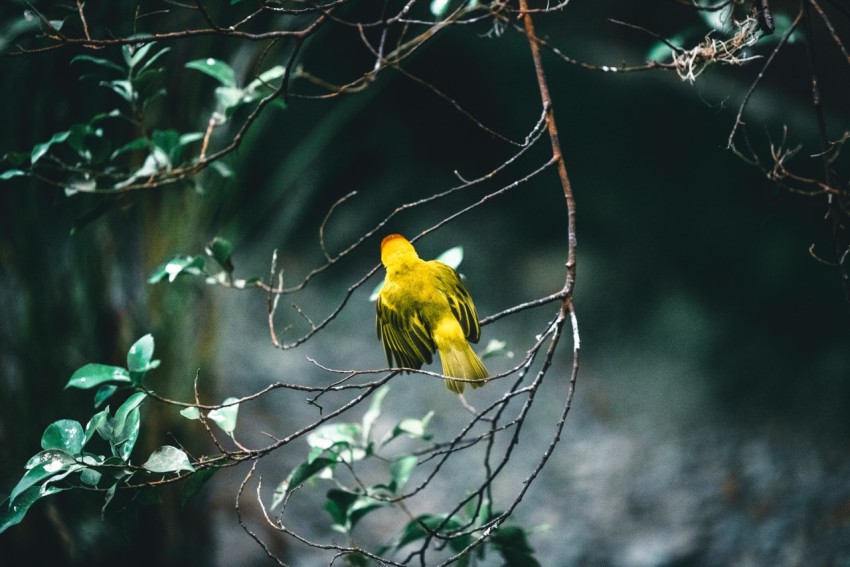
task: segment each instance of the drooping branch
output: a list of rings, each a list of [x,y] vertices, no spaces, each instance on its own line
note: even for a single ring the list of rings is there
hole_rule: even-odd
[[[520,0],[520,11],[523,15],[523,21],[531,52],[539,91],[546,114],[546,126],[552,149],[552,158],[555,162],[567,209],[567,222],[568,244],[566,267],[567,267],[567,276],[564,286],[564,291],[570,295],[563,300],[565,304],[570,301],[576,276],[576,205],[564,158],[561,149],[552,101],[538,43],[532,39],[537,37],[532,16],[527,10],[527,0]]]

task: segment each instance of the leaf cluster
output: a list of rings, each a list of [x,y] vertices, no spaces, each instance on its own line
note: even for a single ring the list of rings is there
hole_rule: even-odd
[[[116,107],[53,134],[47,141],[36,143],[29,152],[9,152],[2,158],[6,168],[0,168],[0,181],[29,176],[63,188],[66,196],[87,193],[112,194],[182,182],[199,189],[201,181],[196,175],[209,166],[223,178],[232,178],[233,172],[221,158],[223,153],[213,156],[208,153],[213,130],[229,122],[241,108],[254,108],[265,97],[272,96],[280,85],[286,69],[279,65],[271,67],[243,86],[239,86],[234,69],[225,62],[210,58],[188,61],[185,69],[200,71],[220,83],[212,92],[217,105],[204,130],[182,132],[170,127],[158,127],[154,106],[168,94],[162,86],[165,69],[163,63],[171,48],[159,48],[151,37],[139,36],[136,41],[122,46],[120,61],[84,54],[72,58],[70,64],[92,68],[81,79],[95,79],[97,86],[110,90],[117,98]],[[286,107],[281,99],[275,99],[270,106]]]
[[[139,436],[141,423],[141,407],[148,397],[147,393],[139,390],[145,375],[160,364],[153,358],[154,342],[151,335],[146,335],[134,343],[127,353],[127,367],[121,367],[90,363],[77,370],[68,381],[66,388],[95,389],[94,404],[96,409],[119,392],[132,391],[113,413],[108,406],[93,415],[84,428],[77,420],[62,419],[49,424],[41,437],[41,451],[32,456],[25,465],[25,472],[0,508],[0,533],[21,521],[31,506],[41,498],[69,489],[86,489],[105,492],[104,510],[112,499],[117,489],[139,483],[151,483],[151,473],[168,474],[195,470],[185,452],[178,448],[166,445],[155,450],[142,465],[135,465],[130,458]],[[103,441],[108,451],[104,453],[91,442],[97,438]]]

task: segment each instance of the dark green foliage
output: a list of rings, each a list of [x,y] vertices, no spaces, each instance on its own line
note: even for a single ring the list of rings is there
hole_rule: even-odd
[[[108,407],[92,416],[85,428],[77,421],[65,419],[50,424],[43,433],[41,444],[43,450],[32,457],[25,465],[26,471],[3,504],[0,514],[0,533],[20,522],[29,508],[40,498],[74,488],[96,489],[105,493],[107,505],[117,490],[137,482],[138,476],[146,471],[153,473],[179,473],[183,471],[195,472],[184,451],[166,445],[154,451],[141,467],[132,465],[130,458],[141,431],[141,405],[148,396],[144,391],[137,391],[128,396],[113,414]],[[145,374],[159,365],[159,361],[153,359],[154,342],[151,335],[146,335],[133,344],[127,355],[128,369],[98,364],[88,364],[76,371],[69,380],[66,388],[92,389],[98,387],[95,397],[97,407],[121,389],[133,390],[141,386]],[[105,441],[110,451],[108,455],[84,449],[96,434]]]

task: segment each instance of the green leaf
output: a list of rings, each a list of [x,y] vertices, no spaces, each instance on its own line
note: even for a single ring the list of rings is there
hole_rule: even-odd
[[[95,124],[95,123],[108,118],[115,118],[124,117],[121,112],[121,111],[117,109],[112,110],[107,112],[99,113],[95,114],[89,121],[90,126]]]
[[[102,138],[103,130],[93,128],[88,124],[75,124],[70,128],[67,143],[77,154],[87,162],[92,162],[93,156],[90,145],[88,143],[89,139],[95,139]]]
[[[100,481],[102,477],[102,474],[94,469],[87,468],[81,471],[80,478],[81,482],[90,486],[97,486]]]
[[[97,471],[93,469],[83,469],[80,473],[80,482],[81,482],[90,486],[97,486],[103,476],[102,474]]]
[[[268,83],[284,76],[286,71],[284,66],[280,65],[276,65],[263,72],[247,86],[250,88],[255,88],[264,85],[268,86]]]
[[[114,454],[122,459],[122,461],[127,462],[137,440],[140,429],[140,412],[138,408],[147,396],[144,392],[137,392],[129,397],[116,411],[114,417],[109,420],[109,429],[111,434],[108,440],[112,447]]]
[[[198,469],[188,477],[183,484],[181,491],[181,505],[185,505],[191,498],[198,494],[206,483],[219,469],[214,467]]]
[[[271,93],[278,86],[272,83],[285,75],[285,68],[281,66],[275,66],[262,73],[243,89],[237,88],[234,83],[220,86],[215,89],[215,95],[218,105],[219,112],[223,112],[226,117],[230,117],[238,107],[251,103]],[[285,108],[285,104],[277,104]]]
[[[100,385],[106,382],[130,383],[129,373],[125,368],[94,363],[89,363],[74,372],[65,387],[66,389],[72,387],[82,389],[89,389]]]
[[[230,86],[222,86],[216,88],[214,92],[219,108],[225,112],[226,116],[230,116],[230,110],[240,105],[242,102],[244,94],[242,89]]]
[[[186,68],[198,70],[217,80],[225,87],[236,87],[237,85],[234,71],[230,65],[222,61],[212,58],[208,58],[189,61],[185,66]]]
[[[117,448],[117,452],[124,462],[129,462],[129,458],[138,438],[140,430],[140,413],[138,409],[134,409],[128,413],[121,430],[115,430],[115,436],[118,441]]]
[[[210,242],[207,246],[205,251],[216,260],[216,261],[225,271],[229,273],[233,271],[234,267],[231,259],[233,246],[229,240],[216,236]]]
[[[37,144],[33,147],[30,158],[31,164],[34,166],[38,160],[44,156],[54,144],[65,142],[70,134],[70,131],[56,132],[47,142]]]
[[[56,421],[49,425],[44,432],[41,441],[41,445],[43,449],[61,449],[73,455],[79,454],[82,450],[85,438],[85,433],[80,423],[74,420],[65,419]]]
[[[150,153],[145,159],[143,165],[122,181],[116,182],[112,187],[115,189],[123,189],[131,185],[141,179],[146,181],[159,175],[164,172],[170,171],[172,165],[168,156],[159,147],[153,147]]]
[[[94,57],[89,55],[77,55],[71,59],[70,63],[72,64],[78,62],[89,62],[107,69],[117,71],[123,75],[125,73],[125,69],[119,65],[107,59]]]
[[[450,4],[450,0],[432,0],[430,4],[430,10],[433,15],[438,18],[443,16],[446,12]]]
[[[507,348],[507,342],[496,339],[491,339],[486,346],[483,351],[479,353],[479,357],[483,360],[485,359],[503,356],[509,358],[513,358],[515,353]]]
[[[183,153],[188,146],[203,139],[205,134],[201,132],[190,132],[179,135],[178,142],[172,153],[172,161],[175,163],[181,163],[183,160]]]
[[[185,452],[175,447],[166,445],[161,447],[154,451],[148,459],[142,466],[149,471],[157,473],[176,472],[183,470],[194,472],[195,470],[191,464]]]
[[[113,151],[109,158],[113,160],[125,153],[136,151],[150,151],[151,141],[144,137],[139,137]]]
[[[108,407],[92,416],[87,425],[85,430],[84,445],[92,438],[96,431],[104,440],[110,442],[114,441],[113,437],[112,426],[110,422],[109,409]]]
[[[273,82],[285,75],[285,66],[277,65],[265,71],[247,85],[243,91],[243,96],[240,102],[243,104],[250,103],[272,93],[278,87]]]
[[[307,440],[309,445],[314,448],[327,450],[336,454],[343,460],[347,462],[354,462],[362,459],[368,454],[361,444],[362,436],[362,427],[355,423],[343,423],[339,424],[328,424],[319,428],[308,436]]]
[[[239,409],[238,398],[230,397],[223,401],[223,404],[232,404],[225,407],[214,409],[207,414],[207,418],[213,421],[224,431],[229,434],[232,434],[235,428]]]
[[[83,453],[81,459],[76,460],[81,461],[83,465],[93,467],[99,466],[104,464],[107,459],[104,455],[98,455],[87,453]]]
[[[372,292],[369,298],[370,303],[371,302],[375,302],[377,299],[382,288],[384,284],[384,280],[381,280],[375,287]]]
[[[4,506],[0,513],[0,535],[7,529],[21,522],[29,508],[40,498],[63,490],[64,489],[52,486],[47,487],[31,486],[18,495],[14,504],[10,501],[8,507]]]
[[[169,282],[173,282],[180,274],[197,275],[208,275],[204,269],[205,260],[203,256],[195,256],[177,255],[163,263],[153,270],[147,281],[152,284],[160,282],[167,277]]]
[[[389,488],[394,494],[399,494],[404,486],[405,486],[418,462],[418,458],[413,455],[407,455],[395,460],[391,462],[389,467],[391,479]]]
[[[54,450],[49,452],[42,452],[42,462],[28,470],[23,476],[16,486],[12,490],[9,496],[9,502],[10,506],[14,504],[17,497],[36,484],[66,469],[73,462],[73,458],[61,451]]]
[[[122,46],[122,54],[124,55],[125,61],[130,69],[134,68],[147,54],[148,52],[153,46],[155,42],[151,41],[147,42],[140,42],[136,44],[129,44]]]
[[[151,361],[154,349],[154,340],[151,334],[147,334],[135,342],[130,348],[127,355],[127,367],[130,372],[145,372],[151,368]]]
[[[360,424],[352,423],[335,423],[331,424],[326,424],[318,428],[307,437],[308,444],[312,447],[318,447],[326,449],[338,443],[343,442],[353,446],[358,446],[362,438],[362,428]]]
[[[296,467],[285,480],[279,484],[274,493],[271,505],[271,509],[273,509],[283,502],[288,495],[295,489],[327,468],[336,465],[339,461],[338,459],[322,457],[314,459],[303,463]]]
[[[437,257],[436,260],[448,265],[456,270],[463,260],[463,246],[458,246],[448,249]]]
[[[191,406],[180,410],[180,414],[184,417],[191,420],[196,420],[200,418],[200,411],[198,407]]]
[[[188,132],[180,135],[178,144],[180,147],[184,147],[190,144],[203,139],[205,134],[202,132]]]
[[[168,47],[165,47],[157,52],[149,58],[139,70],[135,72],[136,79],[138,78],[147,71],[152,70],[152,65],[161,57],[167,53],[172,49]],[[138,58],[138,62],[142,59],[144,55]],[[154,44],[153,43],[149,43],[148,47]]]
[[[389,391],[389,386],[385,385],[378,389],[373,396],[368,410],[364,415],[362,422],[362,441],[364,445],[368,443],[372,427],[374,423],[380,415],[382,401]]]
[[[46,479],[41,485],[42,490],[51,485],[67,478],[69,475],[80,472],[85,468],[82,464],[74,463],[58,473]]]
[[[34,15],[31,10],[14,10],[19,13],[12,17],[13,11],[4,17],[3,32],[0,36],[0,53],[5,54],[6,50],[10,43],[23,34],[27,34],[40,31],[42,24],[41,19]],[[55,25],[51,20],[50,25]]]
[[[451,518],[447,519],[447,515],[442,515],[425,514],[417,517],[406,524],[402,530],[401,536],[393,546],[395,549],[399,549],[408,544],[426,537],[429,532],[434,532],[438,530],[444,531],[448,531],[460,528],[458,521]]]
[[[64,188],[64,192],[67,198],[68,197],[81,192],[93,192],[97,187],[96,180],[83,177],[75,177],[68,181]]]
[[[96,392],[94,398],[94,407],[98,408],[117,391],[118,387],[115,385],[108,384],[100,387]]]
[[[129,416],[135,411],[138,411],[138,408],[148,395],[143,392],[136,392],[127,398],[127,399],[116,411],[112,423],[114,429],[116,433],[116,442],[126,439],[133,427],[138,427],[138,424],[134,425],[127,421],[133,419]]]
[[[387,433],[381,441],[380,446],[384,446],[391,441],[403,435],[413,438],[420,438],[424,440],[428,440],[432,438],[426,431],[427,426],[434,412],[430,411],[421,419],[408,418],[403,420],[396,425],[393,430]]]
[[[67,467],[75,462],[75,457],[63,449],[53,448],[41,451],[29,459],[25,465],[25,469],[29,470],[41,465],[48,470],[55,472]]]
[[[435,412],[430,411],[421,419],[408,418],[401,421],[397,426],[400,431],[409,436],[423,438],[430,438],[425,432],[427,425]]]
[[[16,169],[9,169],[0,173],[0,180],[6,180],[11,179],[16,177],[25,176],[29,175],[28,172],[22,170]]]
[[[491,501],[487,497],[481,500],[473,499],[469,500],[464,507],[464,511],[468,517],[472,519],[475,526],[480,526],[494,518],[497,514],[493,514]]]
[[[60,31],[67,19],[67,17],[63,19],[54,19],[48,20],[48,22],[49,26],[58,31],[59,29]]]
[[[327,494],[327,498],[325,504],[325,508],[331,516],[334,523],[333,528],[344,533],[348,533],[348,510],[353,503],[357,500],[358,495],[350,492],[338,489],[330,489]]]
[[[117,481],[107,489],[104,499],[104,503],[101,509],[101,513],[105,514],[106,509],[111,502],[115,494],[118,485]]]
[[[133,470],[125,467],[126,463],[118,456],[111,456],[103,460],[101,464],[105,467],[109,467],[106,470],[111,477],[119,481],[126,480],[134,474]]]
[[[219,175],[224,178],[232,178],[235,174],[232,168],[225,163],[219,160],[217,160],[210,163],[210,167]]]
[[[330,489],[327,494],[325,508],[332,516],[334,523],[332,528],[343,533],[350,533],[360,519],[373,510],[386,506],[386,502],[379,501],[371,497],[358,494],[339,489]]]
[[[348,530],[350,532],[363,517],[369,513],[379,508],[385,507],[389,505],[389,503],[377,500],[368,496],[361,496],[351,506],[348,511],[348,515],[350,526]]]
[[[490,539],[490,541],[504,559],[506,567],[540,567],[540,563],[533,557],[533,550],[528,543],[525,530],[517,526],[502,526],[494,532]]]
[[[101,81],[98,85],[108,88],[113,91],[126,101],[129,103],[133,103],[137,97],[137,94],[132,84],[129,80],[125,80],[121,80],[105,81]]]
[[[151,141],[154,146],[160,148],[169,158],[173,163],[173,153],[179,144],[179,134],[176,130],[171,129],[167,130],[155,130],[151,136]]]

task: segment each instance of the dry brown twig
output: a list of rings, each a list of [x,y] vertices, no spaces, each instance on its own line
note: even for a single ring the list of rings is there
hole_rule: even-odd
[[[733,36],[725,40],[712,37],[712,33],[708,34],[702,43],[690,49],[673,50],[672,55],[672,65],[681,79],[692,83],[710,66],[716,63],[731,65],[742,65],[748,62],[761,58],[758,54],[747,55],[742,53],[745,49],[754,45],[760,36],[760,23],[754,16],[750,15],[743,20],[734,22],[735,32]]]

